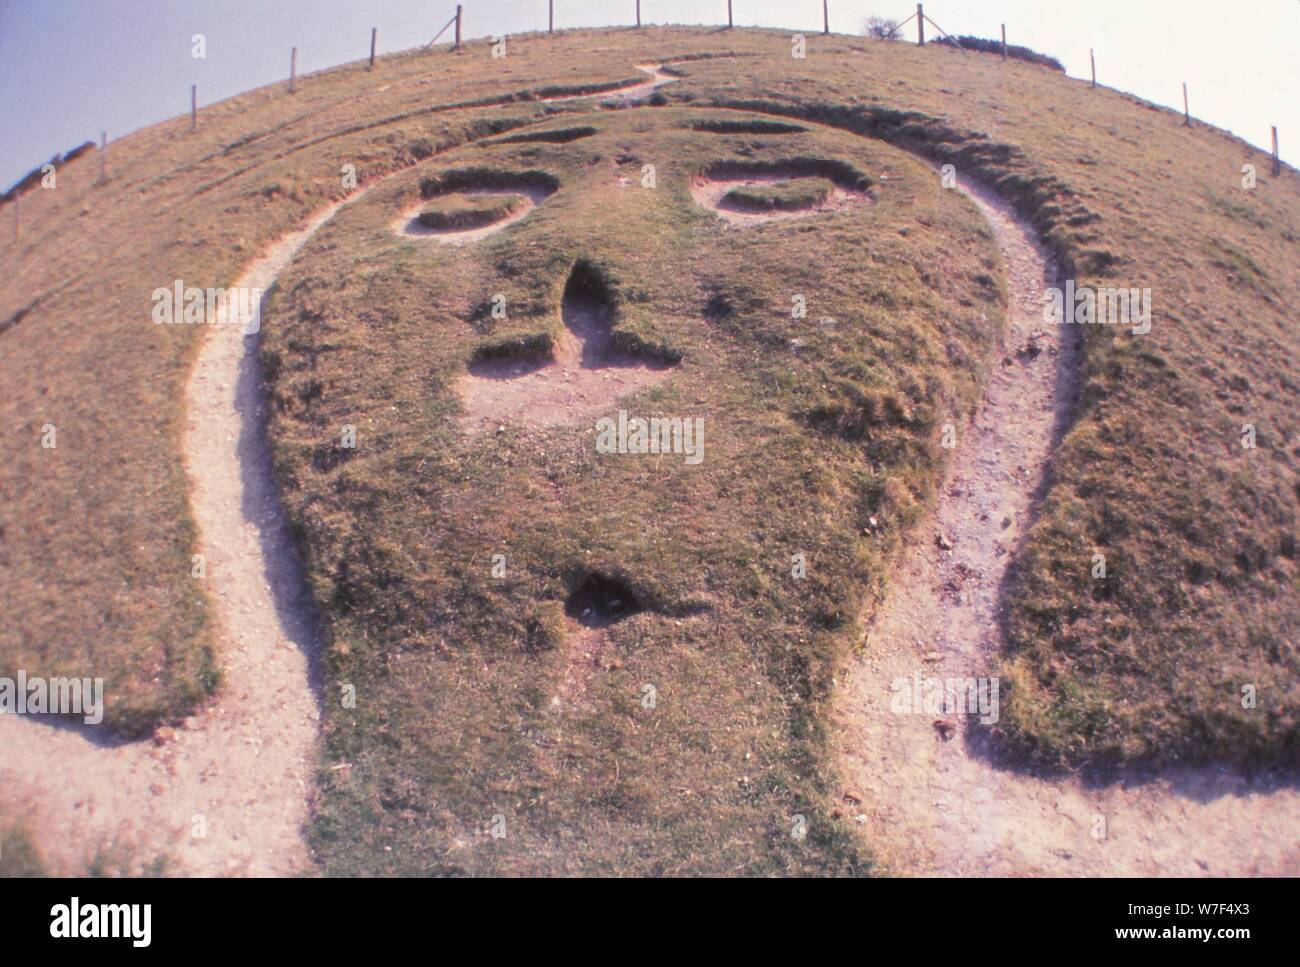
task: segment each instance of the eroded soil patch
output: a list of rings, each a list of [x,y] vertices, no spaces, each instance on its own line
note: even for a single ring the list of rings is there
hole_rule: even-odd
[[[632,588],[620,579],[596,573],[592,573],[579,582],[567,599],[565,611],[568,616],[584,626],[593,627],[603,627],[616,623],[644,609]]]

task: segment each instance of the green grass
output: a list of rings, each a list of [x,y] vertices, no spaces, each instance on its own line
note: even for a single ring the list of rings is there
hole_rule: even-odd
[[[0,878],[22,878],[43,877],[49,875],[28,827],[4,822],[0,819]]]
[[[806,178],[767,184],[741,185],[728,190],[723,197],[723,202],[737,208],[756,212],[789,211],[812,208],[829,198],[835,186],[826,178]]]
[[[522,207],[524,201],[523,196],[516,194],[494,195],[468,195],[461,193],[454,193],[436,199],[419,213],[417,220],[423,227],[438,230],[463,230],[487,226],[508,218]]]
[[[61,167],[56,188],[23,195],[23,234],[2,233],[0,252],[8,270],[0,281],[0,405],[10,459],[0,465],[0,642],[0,675],[104,676],[107,729],[134,736],[194,711],[219,686],[221,657],[214,654],[210,609],[201,581],[190,576],[197,542],[181,455],[184,385],[203,327],[153,325],[151,291],[178,278],[202,286],[228,286],[264,246],[346,191],[339,171],[352,164],[361,180],[414,164],[446,146],[496,134],[537,118],[544,108],[530,103],[547,92],[598,90],[641,79],[622,53],[594,56],[560,70],[536,51],[502,67],[439,54],[386,57],[370,72],[357,65],[314,76],[291,98],[270,86],[205,109],[198,132],[188,132],[188,118],[148,128],[110,144],[109,181],[98,186],[99,160],[93,150]],[[458,66],[443,92],[430,106],[426,86],[449,62]],[[46,423],[57,427],[57,448],[40,447]],[[501,104],[489,117],[458,105]]]
[[[29,878],[61,875],[52,870],[43,857],[30,818],[17,821],[0,817],[0,878]],[[130,876],[159,877],[167,875],[171,867],[171,859],[161,853],[143,860],[119,844],[108,844],[96,849],[79,872],[85,877],[102,878],[117,878]],[[45,835],[53,835],[53,831],[47,831]]]

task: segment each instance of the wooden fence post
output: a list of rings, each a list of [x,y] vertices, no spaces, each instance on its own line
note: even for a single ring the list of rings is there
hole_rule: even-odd
[[[1188,107],[1188,98],[1187,83],[1183,82],[1184,105],[1185,111],[1185,126],[1191,127],[1189,108]]]
[[[372,27],[370,47],[370,53],[368,69],[373,69],[375,61],[376,51],[377,27]]]
[[[197,85],[191,85],[191,131],[196,130],[197,124]]]
[[[289,82],[289,93],[295,93],[296,75],[296,47],[291,49],[291,68]]]
[[[101,131],[101,167],[99,183],[104,184],[107,180],[107,148],[106,131]]]
[[[828,0],[823,0],[823,9],[824,29],[823,31],[824,35],[829,35]]]
[[[1001,52],[1002,58],[1005,62],[1007,59],[1007,55],[1006,27],[1003,23],[1001,26]]]
[[[924,29],[924,22],[923,5],[918,2],[917,7],[918,39],[918,45],[924,46],[925,42]]]
[[[1278,142],[1278,134],[1276,126],[1272,126],[1272,143],[1273,153],[1272,176],[1277,178],[1280,174],[1280,160]]]
[[[462,5],[458,4],[456,8],[455,25],[455,42],[452,50],[458,50],[461,44],[462,9]]]
[[[639,29],[641,26],[641,19],[640,0],[636,0],[636,27]]]
[[[733,26],[732,7],[732,0],[727,0],[728,16],[728,27],[730,30]]]
[[[1091,79],[1091,87],[1096,88],[1096,79],[1095,56],[1093,49],[1090,48]]]
[[[554,28],[553,23],[553,8],[554,0],[548,0],[548,33],[552,33]]]

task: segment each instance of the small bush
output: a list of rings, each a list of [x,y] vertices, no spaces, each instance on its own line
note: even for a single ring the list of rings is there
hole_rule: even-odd
[[[43,165],[26,174],[7,191],[0,195],[0,202],[8,201],[32,189],[42,181],[45,173]],[[69,162],[95,147],[93,142],[88,141],[61,155],[56,154],[47,164],[53,165],[57,171]]]
[[[867,36],[881,40],[898,40],[899,22],[891,18],[884,18],[876,16],[869,16],[865,22],[864,27],[864,32]]]

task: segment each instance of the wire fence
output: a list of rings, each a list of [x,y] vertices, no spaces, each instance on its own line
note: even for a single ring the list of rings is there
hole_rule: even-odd
[[[470,40],[580,28],[664,26],[767,27],[806,33],[868,34],[883,24],[848,0],[792,0],[776,8],[748,0],[599,0],[593,3],[562,0],[529,0],[506,8],[483,3],[480,11],[460,3],[427,43],[408,43],[420,26],[411,20],[385,32],[398,34],[397,46],[388,45],[388,54],[440,43],[456,47]],[[914,11],[901,21],[891,21],[881,36],[889,40],[907,39],[914,30],[917,45],[924,44],[938,40],[966,53],[966,42],[952,35],[925,13],[923,2],[917,2]],[[1064,69],[1056,59],[1008,44],[1007,24],[1000,24],[1000,38],[988,41],[965,37],[981,50],[999,53],[1004,61],[1010,56]],[[341,58],[316,70],[326,70],[353,62],[338,44],[314,52],[317,61]],[[1280,173],[1277,128],[1272,126],[1272,176]],[[1182,83],[1184,124],[1192,126],[1187,83]],[[1089,50],[1092,89],[1098,87],[1095,55]],[[449,8],[419,22],[427,26],[439,22]],[[370,35],[370,61],[375,60],[375,27]],[[292,49],[291,65],[296,64],[297,48]],[[264,86],[275,81],[269,80],[253,86]]]
[[[193,122],[200,118],[204,105],[217,103],[248,91],[280,84],[300,84],[305,77],[389,55],[524,34],[590,28],[654,26],[765,27],[812,33],[828,32],[862,34],[866,18],[857,5],[845,0],[786,0],[778,5],[744,0],[612,0],[579,3],[574,0],[527,0],[509,4],[440,4],[418,18],[387,19],[348,38],[337,37],[325,43],[310,41],[286,49],[279,62],[260,58],[251,66],[242,61],[239,76],[226,76],[177,85],[177,111],[188,109]]]
[[[845,0],[786,0],[778,5],[744,0],[603,0],[593,3],[570,0],[528,0],[507,5],[489,3],[440,5],[430,9],[427,16],[384,22],[349,39],[337,38],[323,44],[314,42],[287,49],[278,64],[261,59],[251,71],[241,64],[241,76],[202,81],[177,89],[192,110],[253,90],[380,57],[434,46],[449,46],[513,35],[588,28],[673,26],[750,27],[782,29],[805,33],[864,34],[867,17],[860,6]]]

